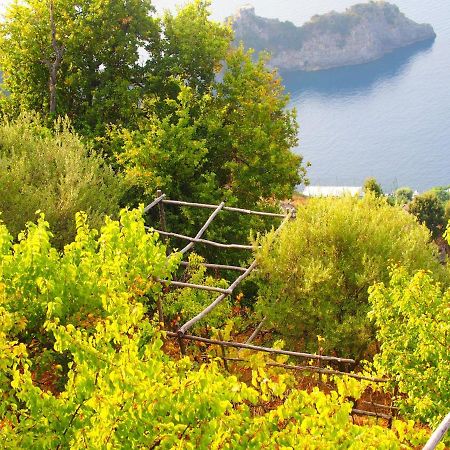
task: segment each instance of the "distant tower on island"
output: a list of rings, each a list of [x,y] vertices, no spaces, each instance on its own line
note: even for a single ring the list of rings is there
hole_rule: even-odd
[[[248,3],[239,8],[235,15],[236,18],[241,18],[245,16],[254,16],[255,14],[255,8],[252,4]]]

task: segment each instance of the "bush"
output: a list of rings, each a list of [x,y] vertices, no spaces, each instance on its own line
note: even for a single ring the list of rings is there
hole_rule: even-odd
[[[354,399],[358,399],[369,383],[350,379],[336,380],[337,390],[330,393],[321,392],[316,388],[311,392],[289,389],[291,376],[260,366],[251,373],[251,386],[221,370],[217,361],[199,365],[188,358],[172,359],[162,351],[164,335],[148,320],[155,303],[148,303],[161,293],[161,285],[156,279],[170,277],[181,255],[166,258],[166,249],[158,242],[155,234],[145,232],[141,211],[121,212],[120,223],[107,219],[99,237],[87,228],[84,215],[78,216],[78,232],[75,242],[65,247],[63,255],[50,246],[47,226],[42,220],[36,225],[29,225],[27,236],[18,244],[11,246],[11,237],[4,226],[0,226],[0,389],[2,400],[0,407],[0,438],[3,448],[14,449],[88,448],[92,449],[119,448],[203,449],[212,448],[252,449],[295,448],[404,448],[422,443],[425,432],[417,433],[410,422],[394,421],[392,430],[376,425],[357,426],[350,419]],[[45,311],[45,323],[41,323],[33,339],[23,339],[23,330],[29,330],[29,307]],[[43,368],[38,353],[43,341],[52,342],[52,352],[43,376],[38,373]],[[65,313],[72,307],[80,312],[78,319]]]
[[[445,222],[448,224],[450,221],[450,200],[446,203],[445,207],[445,211],[444,214]]]
[[[41,344],[39,334],[43,330],[46,317],[57,317],[59,323],[76,325],[80,328],[82,323],[88,323],[91,317],[102,318],[111,292],[126,294],[135,299],[140,298],[155,310],[154,298],[159,286],[149,276],[153,274],[161,278],[167,278],[169,269],[174,270],[175,255],[167,261],[165,249],[157,243],[157,235],[146,233],[141,210],[128,211],[122,210],[119,222],[106,218],[100,232],[89,229],[86,213],[79,213],[76,218],[77,230],[75,241],[67,246],[60,253],[49,243],[52,236],[47,223],[42,216],[36,223],[28,223],[20,242],[14,244],[5,226],[0,223],[0,290],[2,307],[16,316],[17,322],[23,325],[16,327],[21,340],[27,342],[37,337]]]
[[[413,198],[413,191],[411,188],[407,187],[403,187],[396,190],[393,195],[394,204],[402,206],[409,203]]]
[[[435,238],[442,234],[445,228],[444,208],[435,192],[430,191],[415,197],[409,206],[409,212],[415,216],[416,216],[420,223],[425,224],[432,233],[433,237]]]
[[[364,183],[363,190],[365,194],[369,194],[370,193],[376,196],[376,197],[380,197],[383,196],[383,191],[380,185],[376,180],[376,179],[372,177],[373,178],[367,178]]]
[[[401,409],[401,413],[408,417],[427,423],[432,427],[436,427],[450,409],[450,318],[450,289],[444,291],[439,283],[435,281],[429,273],[421,271],[411,277],[405,268],[397,268],[392,271],[390,282],[386,285],[382,283],[371,288],[369,298],[372,308],[370,315],[377,327],[377,336],[381,343],[381,353],[375,357],[375,364],[380,371],[390,377],[398,385],[399,395],[398,403]]]
[[[105,166],[102,159],[87,148],[73,131],[66,120],[57,120],[54,132],[43,126],[37,116],[25,115],[12,122],[5,120],[0,125],[0,209],[2,219],[8,226],[11,233],[15,236],[25,227],[25,223],[34,219],[36,210],[44,211],[55,233],[54,242],[60,248],[66,243],[71,241],[75,234],[75,213],[81,210],[89,213],[89,223],[94,226],[99,226],[103,221],[103,215],[117,213],[122,189],[120,181],[109,168]]]
[[[436,247],[430,243],[430,234],[426,228],[418,224],[414,218],[399,208],[389,206],[386,200],[369,195],[360,200],[350,197],[338,199],[312,199],[306,204],[299,207],[296,219],[288,224],[275,240],[273,232],[259,240],[263,247],[258,251],[259,269],[257,279],[260,288],[257,309],[268,318],[276,330],[309,350],[317,350],[317,335],[326,339],[322,344],[325,351],[338,351],[340,355],[352,355],[361,358],[374,340],[374,330],[367,318],[368,309],[368,288],[376,282],[387,281],[389,276],[388,266],[393,262],[400,263],[411,269],[430,269],[443,277],[444,269],[438,264]]]

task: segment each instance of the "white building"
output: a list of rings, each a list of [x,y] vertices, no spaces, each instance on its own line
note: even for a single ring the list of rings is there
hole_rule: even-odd
[[[345,195],[358,196],[363,196],[363,187],[345,186],[306,186],[302,194],[308,197],[340,197]]]

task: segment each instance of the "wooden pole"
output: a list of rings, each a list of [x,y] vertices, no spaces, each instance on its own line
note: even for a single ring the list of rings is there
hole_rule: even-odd
[[[214,219],[219,213],[223,208],[226,202],[222,202],[221,204],[216,207],[215,206],[215,210],[210,216],[206,222],[196,235],[194,239],[200,239]],[[191,242],[180,251],[183,255],[184,254],[190,250],[195,244],[195,242]]]
[[[282,218],[286,217],[286,214],[272,213],[259,211],[255,211],[246,209],[231,207],[224,207],[223,210],[226,211],[236,212],[246,214],[257,215],[262,216]],[[182,206],[189,206],[203,208],[212,209],[216,209],[217,205],[188,202],[172,200],[164,199],[163,202],[167,204],[177,205]]]
[[[382,418],[386,420],[391,420],[392,418],[392,416],[380,413],[367,411],[356,409],[352,409],[351,413],[353,414],[367,416],[379,418]]]
[[[279,363],[273,363],[269,362],[265,364],[270,367],[276,367],[283,368],[289,370],[304,372],[320,373],[329,375],[346,376],[356,379],[360,380],[364,380],[379,383],[383,383],[389,381],[385,379],[368,377],[352,373],[339,371],[331,369],[318,368],[317,366],[304,366],[294,365]],[[240,362],[244,362],[248,363],[249,361],[245,359],[241,358],[227,358],[227,361]],[[396,408],[386,406],[385,408],[394,410]]]
[[[229,265],[214,264],[202,263],[199,265],[201,265],[207,268],[222,270],[226,270],[244,272],[247,270],[245,267],[241,267]],[[182,266],[186,266],[185,267],[189,265],[189,262],[185,261],[183,261],[179,264]]]
[[[194,341],[207,343],[209,344],[235,348],[242,348],[262,352],[285,355],[309,359],[319,359],[332,362],[341,363],[346,362],[355,364],[355,360],[351,359],[305,353],[270,348],[234,342],[214,340],[191,335],[187,335],[183,334],[179,331],[178,333],[170,332],[166,332],[167,336],[185,339]],[[311,369],[318,369],[314,366],[311,366]],[[320,370],[326,370],[325,368]],[[381,381],[387,381],[386,379]]]
[[[256,337],[259,333],[267,318],[265,316],[253,332],[249,338],[247,339],[246,344],[250,344]]]
[[[180,282],[171,280],[171,281],[167,280],[157,279],[158,282],[171,285],[174,286],[184,288],[189,288],[208,291],[214,292],[218,292],[224,294],[229,294],[231,293],[230,288],[225,289],[217,287],[211,286],[192,284],[193,283]]]
[[[166,225],[166,220],[165,216],[164,205],[162,201],[161,200],[158,204],[159,216],[160,226],[162,231],[165,232],[167,228]],[[158,190],[157,193],[158,198],[160,198],[164,199],[164,196],[161,190]]]
[[[151,203],[144,208],[144,213],[146,213],[151,209],[162,201],[166,196],[165,194],[162,194]],[[160,192],[162,191],[157,191]]]
[[[180,234],[151,228],[152,227],[147,227],[147,229],[152,230],[158,233],[163,236],[172,237],[189,241],[192,243],[198,243],[212,246],[222,248],[233,249],[252,250],[255,248],[251,245],[233,244],[226,244],[204,239],[199,238],[195,238]],[[184,253],[183,250],[180,252]]]
[[[158,294],[157,301],[157,306],[159,322],[164,326],[164,318],[162,304],[162,295],[160,294]]]
[[[227,359],[226,349],[225,347],[221,345],[220,348],[221,348],[223,363],[224,361],[224,366],[228,373],[229,371],[229,369]],[[223,341],[223,335],[221,331],[220,331],[218,335],[220,340]]]
[[[450,428],[450,412],[443,420],[439,426],[432,435],[427,443],[423,449],[424,450],[434,450],[438,445],[445,435]]]

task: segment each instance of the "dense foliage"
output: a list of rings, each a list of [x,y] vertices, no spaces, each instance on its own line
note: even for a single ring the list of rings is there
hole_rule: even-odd
[[[187,288],[169,292],[164,296],[163,303],[164,314],[166,315],[169,323],[175,329],[187,321],[201,312],[216,299],[219,293],[203,290]],[[213,286],[225,289],[229,286],[225,280],[220,280],[210,275],[206,274],[206,268],[202,263],[204,259],[194,253],[189,256],[189,264],[184,273],[180,281],[188,282],[193,284],[207,286]],[[192,330],[194,332],[200,328],[211,327],[222,327],[230,316],[231,310],[230,303],[227,299],[211,312],[204,320],[199,322]]]
[[[8,8],[0,30],[0,66],[4,73],[4,87],[11,94],[4,99],[6,111],[22,109],[34,110],[47,115],[50,111],[49,84],[54,83],[56,94],[56,106],[54,114],[69,116],[79,131],[92,136],[102,134],[109,123],[129,123],[137,114],[138,102],[142,95],[145,73],[140,63],[139,48],[150,49],[158,40],[158,23],[152,16],[153,8],[149,0],[54,0],[48,1],[28,0],[24,2],[13,2]],[[56,68],[55,80],[50,80],[52,68]],[[51,7],[53,10],[54,40],[52,34]]]
[[[418,221],[424,224],[429,228],[433,235],[434,238],[442,234],[446,225],[444,216],[445,214],[444,207],[437,194],[431,190],[423,194],[416,196],[409,205],[409,212],[417,217]]]
[[[401,407],[401,413],[409,417],[429,424],[434,427],[438,425],[450,408],[450,310],[450,289],[444,290],[440,284],[435,281],[430,273],[420,271],[411,276],[405,268],[394,268],[389,283],[376,285],[371,289],[370,300],[372,310],[370,314],[377,328],[377,336],[381,343],[381,353],[375,357],[375,363],[380,370],[391,378],[393,385],[398,385],[399,397],[398,403]]]
[[[392,194],[391,199],[394,204],[402,206],[408,204],[411,200],[412,202],[413,196],[414,194],[412,189],[408,187],[402,187],[400,188],[399,188]]]
[[[101,158],[85,145],[65,120],[58,120],[54,126],[54,130],[44,127],[37,116],[24,115],[13,121],[4,121],[0,125],[0,216],[15,236],[24,229],[26,221],[35,219],[36,210],[44,211],[56,234],[52,240],[60,247],[71,241],[75,234],[75,212],[82,211],[89,213],[89,223],[97,227],[102,223],[104,214],[116,214],[122,193],[122,186],[120,180],[104,162]]]
[[[107,219],[99,235],[88,229],[85,215],[78,215],[78,237],[60,254],[50,246],[48,226],[42,218],[37,225],[29,224],[27,233],[18,244],[11,245],[11,237],[4,226],[0,225],[0,390],[2,398],[0,410],[0,434],[3,448],[171,448],[194,449],[219,448],[240,449],[325,447],[364,449],[371,448],[402,449],[423,442],[424,434],[413,431],[413,424],[395,420],[391,430],[375,425],[357,426],[349,418],[352,405],[367,385],[350,379],[336,382],[336,391],[327,394],[315,389],[309,393],[291,388],[288,375],[268,371],[262,366],[253,372],[250,386],[223,372],[217,363],[197,365],[186,358],[176,361],[165,355],[162,350],[164,335],[148,320],[156,296],[162,292],[156,277],[168,278],[177,265],[178,255],[166,258],[166,249],[158,242],[156,234],[146,233],[140,211],[123,212],[119,223]]]
[[[365,180],[363,187],[363,192],[366,194],[371,194],[375,196],[375,197],[379,197],[383,196],[383,191],[380,185],[375,178],[371,177],[370,177]]]
[[[368,288],[374,283],[388,280],[389,275],[388,266],[394,262],[402,264],[409,269],[430,269],[440,277],[445,270],[438,264],[436,247],[429,242],[430,236],[425,227],[418,224],[414,218],[399,208],[390,207],[384,199],[366,195],[364,199],[348,197],[337,199],[312,199],[298,208],[296,219],[289,223],[275,240],[272,233],[261,239],[262,248],[258,255],[260,267],[257,276],[260,287],[257,309],[269,318],[271,324],[285,336],[312,350],[317,350],[317,334],[325,339],[321,344],[325,351],[335,350],[341,355],[363,356],[368,347],[374,340],[374,331],[366,316],[369,309],[368,298]]]
[[[174,14],[168,12],[158,19],[149,0],[117,1],[82,0],[56,0],[46,1],[28,0],[10,5],[0,30],[0,66],[4,71],[4,87],[10,94],[2,98],[4,112],[13,117],[21,110],[35,110],[48,119],[67,114],[77,132],[106,158],[118,174],[124,175],[128,186],[122,204],[136,206],[141,202],[148,203],[158,188],[173,198],[214,203],[224,200],[230,205],[270,208],[274,199],[289,198],[296,186],[307,180],[302,158],[290,150],[296,146],[298,127],[294,111],[288,109],[288,98],[277,74],[266,67],[266,56],[254,61],[251,53],[232,46],[233,35],[230,26],[210,20],[209,1],[195,0]],[[258,222],[221,216],[212,234],[216,239],[247,241],[249,228],[260,229]],[[168,226],[178,232],[193,232],[207,219],[207,211],[195,215],[184,209],[175,218],[168,212]],[[54,112],[50,106],[53,98]]]

